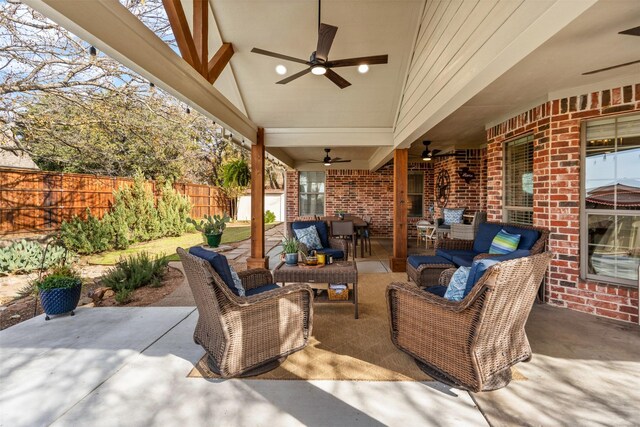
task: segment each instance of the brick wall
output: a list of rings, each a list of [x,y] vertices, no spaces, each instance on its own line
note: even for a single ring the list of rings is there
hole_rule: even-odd
[[[579,231],[580,205],[580,129],[583,120],[626,112],[640,111],[640,84],[616,88],[549,101],[491,128],[487,132],[487,194],[488,220],[502,221],[503,142],[532,132],[534,138],[534,224],[550,229],[549,249],[555,253],[546,280],[546,298],[551,304],[601,316],[638,323],[638,289],[580,279]]]

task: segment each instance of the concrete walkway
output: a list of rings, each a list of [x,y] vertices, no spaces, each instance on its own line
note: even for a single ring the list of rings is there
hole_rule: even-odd
[[[328,426],[488,425],[468,394],[433,382],[266,381],[262,380],[208,380],[200,378],[187,378],[187,374],[204,353],[191,339],[197,316],[192,307],[119,308],[79,309],[75,317],[60,317],[46,323],[41,316],[0,332],[1,358],[0,391],[0,426],[109,426],[120,425],[205,426],[209,425],[258,426]]]

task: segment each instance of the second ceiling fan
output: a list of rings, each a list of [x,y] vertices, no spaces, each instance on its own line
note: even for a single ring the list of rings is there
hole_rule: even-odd
[[[321,0],[319,0],[318,25],[318,38],[316,51],[312,52],[309,61],[253,47],[252,52],[293,62],[304,64],[309,67],[278,82],[276,84],[286,84],[309,73],[317,75],[324,75],[341,89],[344,89],[352,84],[335,72],[333,68],[353,66],[358,66],[384,64],[388,63],[388,55],[381,55],[351,58],[334,60],[329,61],[328,56],[338,28],[327,24],[321,23]]]

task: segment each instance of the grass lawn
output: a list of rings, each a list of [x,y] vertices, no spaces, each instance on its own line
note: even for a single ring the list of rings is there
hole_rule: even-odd
[[[186,248],[203,243],[203,236],[198,232],[195,233],[190,233],[177,237],[169,237],[142,243],[135,244],[124,250],[110,251],[94,255],[88,257],[87,261],[91,264],[106,265],[113,265],[122,257],[126,257],[140,252],[145,251],[153,255],[165,255],[170,261],[179,260],[178,256],[175,252],[177,247],[181,247]],[[250,226],[245,223],[229,224],[223,234],[221,244],[227,244],[241,241],[250,238]],[[270,224],[265,224],[266,231],[280,223],[274,223]]]

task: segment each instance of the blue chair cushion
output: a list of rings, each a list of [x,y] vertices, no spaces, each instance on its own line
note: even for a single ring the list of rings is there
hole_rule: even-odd
[[[473,251],[477,253],[488,253],[494,238],[500,231],[503,227],[501,225],[489,223],[480,223],[474,241],[473,247]]]
[[[327,248],[323,248],[317,252],[332,256],[334,260],[337,260],[344,259],[344,253],[343,251],[339,249]]]
[[[453,262],[453,258],[456,256],[464,256],[467,254],[473,254],[473,256],[477,255],[478,254],[470,250],[448,249],[437,249],[436,251],[436,255],[444,258],[449,260],[449,261]]]
[[[246,295],[247,297],[276,289],[280,288],[281,287],[276,284],[265,284],[265,285],[255,288],[246,291]]]
[[[514,259],[529,256],[531,251],[525,250],[516,250],[508,254],[502,255],[497,255],[490,258],[486,258],[481,260],[473,261],[468,277],[465,290],[464,297],[468,294],[484,274],[488,268],[500,262]]]
[[[426,291],[439,296],[444,297],[448,287],[446,286],[431,286],[424,289],[426,290]]]
[[[452,257],[452,262],[457,266],[471,267],[472,263],[473,263],[473,259],[477,254],[473,252],[469,251],[465,252],[464,252],[456,254]]]
[[[240,292],[236,287],[230,270],[228,262],[225,256],[210,250],[206,250],[200,246],[194,246],[189,249],[189,254],[196,256],[209,262],[214,270],[221,278],[229,288],[235,295],[240,296]]]
[[[293,222],[291,226],[292,230],[303,229],[307,228],[312,225],[315,226],[317,231],[323,248],[329,248],[329,238],[328,227],[324,221],[297,221]]]
[[[517,234],[521,235],[520,241],[518,245],[518,249],[523,249],[530,250],[538,239],[540,238],[540,233],[536,230],[527,229],[509,225],[504,227],[504,230],[512,234]]]
[[[407,258],[408,263],[415,268],[419,268],[422,264],[451,264],[451,262],[445,258],[438,256],[424,256],[412,255]]]
[[[464,298],[465,294],[466,285],[471,268],[462,266],[455,271],[450,280],[449,284],[443,298],[453,301],[460,301]]]

